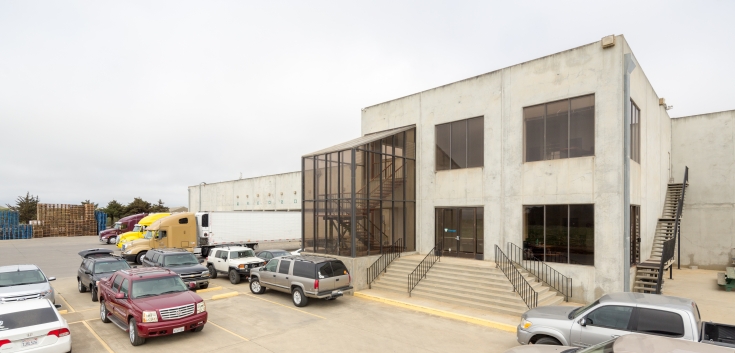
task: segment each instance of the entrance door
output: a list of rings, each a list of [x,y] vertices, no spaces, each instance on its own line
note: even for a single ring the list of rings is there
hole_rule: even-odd
[[[447,256],[457,256],[459,245],[458,219],[456,209],[437,209],[437,214],[438,218],[441,217],[441,221],[437,228],[437,240],[441,243],[439,245],[442,251],[442,255]]]
[[[482,259],[483,248],[483,220],[482,216],[483,208],[437,208],[436,211],[435,239],[437,247],[441,251],[443,256],[453,256]]]

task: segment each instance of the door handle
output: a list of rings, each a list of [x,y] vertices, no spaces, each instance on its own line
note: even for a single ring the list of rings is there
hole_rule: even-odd
[[[288,279],[288,277],[285,277],[285,279]]]
[[[457,237],[456,235],[456,240],[460,240],[458,235]]]
[[[336,281],[339,281],[339,279],[336,279]]]
[[[273,276],[274,277],[276,277],[275,273]]]

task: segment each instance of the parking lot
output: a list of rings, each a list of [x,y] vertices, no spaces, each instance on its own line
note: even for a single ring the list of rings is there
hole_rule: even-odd
[[[51,238],[0,241],[0,266],[25,263],[36,264],[49,276],[58,277],[52,284],[57,292],[57,303],[62,305],[61,311],[70,325],[74,352],[149,352],[165,350],[185,352],[238,352],[246,350],[250,352],[349,352],[431,352],[464,351],[500,352],[517,345],[515,334],[508,332],[404,309],[357,297],[346,296],[334,301],[312,300],[306,308],[294,307],[289,295],[269,291],[259,297],[251,293],[246,282],[234,286],[222,276],[212,281],[209,288],[198,292],[206,301],[209,320],[203,331],[198,333],[187,332],[170,336],[148,339],[144,346],[134,347],[130,345],[127,334],[112,324],[104,324],[99,319],[99,304],[91,301],[90,293],[78,293],[76,285],[76,271],[82,259],[76,253],[84,249],[99,247],[113,249],[113,245],[100,245],[95,237]]]

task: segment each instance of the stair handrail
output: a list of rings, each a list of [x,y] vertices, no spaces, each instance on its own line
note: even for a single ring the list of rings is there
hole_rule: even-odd
[[[672,238],[663,242],[663,246],[660,264],[659,265],[659,270],[655,290],[655,294],[661,294],[662,287],[663,281],[663,275],[667,264],[674,256],[674,249],[676,245],[676,238]]]
[[[495,248],[495,257],[496,267],[500,268],[511,283],[515,292],[518,293],[521,298],[530,310],[534,308],[538,305],[538,294],[523,276],[513,263],[505,254],[500,247],[496,243]]]
[[[436,262],[440,260],[441,256],[441,252],[436,249],[443,249],[441,243],[432,248],[431,250],[424,258],[408,276],[408,293],[410,298],[413,290],[423,278],[426,278],[426,275]]]
[[[398,238],[394,243],[390,250],[380,255],[380,256],[372,265],[367,268],[367,281],[370,290],[371,288],[371,283],[379,277],[383,272],[387,273],[387,268],[395,259],[400,257],[402,250],[403,252],[402,238]]]
[[[572,279],[562,274],[550,266],[545,262],[535,257],[532,253],[524,252],[524,249],[509,241],[508,246],[508,255],[511,261],[515,263],[535,276],[539,280],[543,282],[563,295],[567,303],[572,295]]]
[[[676,218],[675,216],[674,237],[678,238],[677,257],[677,269],[680,269],[681,249],[680,223],[680,219],[682,214],[684,201],[685,191],[687,187],[688,179],[688,166],[685,166],[685,171],[683,180],[682,185],[682,189],[681,194],[678,201],[677,207]]]

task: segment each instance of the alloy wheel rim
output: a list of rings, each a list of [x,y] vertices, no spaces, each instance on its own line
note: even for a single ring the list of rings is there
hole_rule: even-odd
[[[82,287],[81,280],[79,280],[78,283],[78,289],[81,293]]]
[[[251,284],[253,291],[258,292],[260,291],[260,286],[258,281],[253,281]]]
[[[104,320],[106,316],[106,312],[103,301],[102,303],[101,301],[100,306],[100,316],[101,320]]]
[[[131,320],[129,324],[129,332],[131,342],[133,342],[135,340],[134,327],[133,320]]]
[[[295,300],[296,304],[300,304],[301,300],[301,296],[299,292],[297,291],[295,291],[294,294],[294,302]]]

